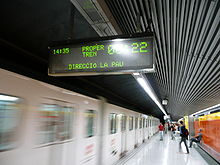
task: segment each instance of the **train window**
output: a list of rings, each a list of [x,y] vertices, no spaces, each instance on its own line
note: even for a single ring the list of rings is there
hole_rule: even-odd
[[[130,116],[129,117],[129,129],[130,131],[133,130],[133,123],[134,117]]]
[[[139,128],[142,128],[142,118],[140,118],[139,123]]]
[[[42,144],[49,143],[57,141],[61,141],[66,140],[72,138],[73,112],[74,109],[72,107],[62,106],[55,104],[42,104],[40,110],[39,109],[39,114],[38,121],[39,119],[38,125],[39,131],[38,129],[39,143]]]
[[[110,122],[110,134],[115,134],[117,131],[117,114],[113,113],[111,113],[109,114]]]
[[[135,129],[139,128],[138,127],[138,118],[136,116],[135,121]]]
[[[209,113],[211,114],[215,113],[220,112],[220,109],[212,111]]]
[[[60,115],[60,140],[64,140],[72,138],[73,132],[73,110],[75,110],[71,107],[66,106],[62,107],[61,106],[61,111],[59,117]]]
[[[124,115],[122,115],[121,122],[121,131],[125,131],[126,129],[126,116]]]
[[[21,121],[22,111],[20,107],[22,100],[22,99],[17,97],[6,95],[0,94],[0,151],[6,151],[4,150],[14,149],[12,148],[16,147],[16,141],[18,134],[18,129]]]
[[[145,126],[145,118],[143,118],[143,129]]]
[[[39,121],[38,125],[39,129],[38,133],[39,137],[39,140],[41,144],[52,142],[56,141],[57,139],[56,132],[58,131],[56,130],[58,125],[59,108],[57,105],[43,104],[39,112]]]
[[[86,119],[87,117],[86,122],[87,120],[86,127],[86,133],[87,135],[85,136],[89,137],[93,137],[95,134],[95,127],[96,115],[96,111],[92,110],[87,110],[85,114],[86,114]]]

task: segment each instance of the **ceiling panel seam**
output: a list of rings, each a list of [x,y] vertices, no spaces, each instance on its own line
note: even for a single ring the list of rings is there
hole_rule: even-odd
[[[197,84],[196,84],[199,81],[199,77],[201,77],[203,75],[201,74],[201,69],[200,69],[201,67],[204,68],[204,66],[201,66],[201,63],[203,62],[203,59],[199,58],[200,55],[199,55],[199,53],[197,53],[196,49],[199,49],[197,48],[195,49],[195,53],[197,54],[195,56],[197,57],[197,59],[195,59],[195,62],[192,69],[191,69],[193,72],[192,72],[192,76],[190,76],[190,79],[187,82],[186,90],[184,90],[184,92],[185,94],[184,94],[185,96],[189,96],[190,95],[189,92],[192,92],[192,90],[191,90],[193,86],[196,86]],[[208,24],[207,23],[204,23],[204,21],[203,20],[200,27],[201,27],[201,30],[206,28],[205,28]],[[202,37],[203,35],[200,35],[200,37],[198,36],[199,41],[197,41],[198,44],[197,44],[197,47],[199,46],[199,43],[203,44],[203,43],[201,43],[202,41],[201,40],[202,40]],[[204,13],[203,16],[208,15],[206,12],[203,12]],[[205,34],[204,30],[202,33],[200,32],[198,33]],[[202,26],[202,24],[206,25],[206,26]],[[205,18],[202,19],[205,20]],[[207,9],[206,10],[207,11]],[[203,38],[204,39],[204,38]],[[201,52],[201,51],[200,51]]]

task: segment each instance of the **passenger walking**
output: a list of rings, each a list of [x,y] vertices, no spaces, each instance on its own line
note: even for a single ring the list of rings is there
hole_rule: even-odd
[[[170,128],[171,128],[171,138],[172,140],[175,139],[174,135],[175,133],[175,129],[176,131],[175,126],[173,123]]]
[[[200,143],[200,142],[202,138],[202,129],[199,129],[198,135],[197,135],[190,139],[190,144],[189,148],[193,147],[192,146],[192,144],[193,142]]]
[[[160,123],[159,127],[158,125],[159,129],[160,137],[160,141],[164,140],[163,139],[163,135],[164,127],[162,123]]]
[[[165,132],[164,130],[165,134],[167,134],[168,130],[168,124],[166,122],[164,128]]]
[[[188,140],[188,136],[189,134],[187,128],[186,130],[184,123],[183,125],[183,121],[180,121],[181,126],[180,127],[180,131],[181,141],[179,143],[179,152],[181,152],[181,143],[184,142],[187,152],[187,154],[189,154],[189,150],[187,144],[186,145],[186,140]]]
[[[175,126],[175,134],[179,133],[179,128],[178,124],[173,125]]]

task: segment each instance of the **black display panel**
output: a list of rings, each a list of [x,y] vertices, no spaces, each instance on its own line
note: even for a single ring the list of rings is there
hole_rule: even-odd
[[[153,70],[154,56],[154,37],[138,37],[126,38],[121,37],[115,39],[91,41],[82,41],[66,44],[61,45],[63,46],[51,46],[49,49],[50,54],[49,67],[49,75],[59,76],[78,75],[85,75],[108,74],[117,74],[128,73]]]

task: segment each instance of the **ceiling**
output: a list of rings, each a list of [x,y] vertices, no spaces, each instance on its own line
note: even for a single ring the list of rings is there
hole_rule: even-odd
[[[94,11],[89,6],[96,6],[95,11],[106,17],[100,17],[102,21],[98,20],[98,16],[88,18],[88,15],[83,14],[72,0],[48,0],[43,2],[23,0],[14,0],[12,4],[10,1],[4,1],[0,7],[0,16],[3,23],[0,25],[0,42],[1,60],[0,67],[26,75],[59,86],[94,97],[101,96],[106,98],[109,102],[161,118],[163,114],[156,105],[142,89],[135,79],[130,75],[91,76],[71,77],[47,77],[48,57],[47,47],[51,41],[96,37],[100,36],[122,34],[129,34],[139,32],[154,32],[156,41],[156,52],[155,59],[156,73],[146,74],[146,76],[150,82],[160,100],[165,98],[169,100],[168,105],[164,107],[174,120],[197,111],[219,103],[220,97],[220,0],[114,0],[85,0],[79,1],[90,5],[85,5],[88,11],[94,15]]]
[[[169,102],[166,108],[167,112],[175,116],[178,116],[192,113],[220,102],[220,18],[220,0],[184,0],[180,1],[176,0],[138,0],[134,1],[128,0],[105,0],[118,24],[123,33],[135,33],[138,29],[140,32],[153,31],[155,35],[157,44],[156,65],[156,72],[153,76],[158,84],[159,90],[162,98],[168,98]]]

